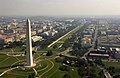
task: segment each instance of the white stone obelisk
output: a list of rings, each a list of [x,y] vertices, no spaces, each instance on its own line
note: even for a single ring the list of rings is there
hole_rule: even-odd
[[[26,56],[27,60],[26,58],[27,62],[26,67],[33,67],[34,66],[33,62],[32,49],[32,44],[31,33],[31,29],[30,20],[28,19],[27,18],[26,27],[27,25],[26,30]]]

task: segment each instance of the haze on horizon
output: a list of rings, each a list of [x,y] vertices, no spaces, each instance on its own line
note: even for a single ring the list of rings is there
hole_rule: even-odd
[[[15,15],[26,16],[26,15],[29,16],[44,15],[46,16],[50,15],[54,16],[59,15],[120,15],[120,0],[0,0],[0,16],[17,16]]]

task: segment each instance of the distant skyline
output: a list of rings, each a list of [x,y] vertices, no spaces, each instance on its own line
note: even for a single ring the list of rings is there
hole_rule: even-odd
[[[0,0],[0,16],[64,16],[62,15],[72,16],[77,15],[75,16],[88,15],[120,15],[120,0]]]

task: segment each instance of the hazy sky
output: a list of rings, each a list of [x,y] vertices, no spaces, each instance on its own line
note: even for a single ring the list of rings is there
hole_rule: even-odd
[[[7,15],[7,16],[16,15],[22,15],[20,16],[29,15],[56,15],[54,16],[59,15],[120,15],[120,0],[0,0],[0,16]]]

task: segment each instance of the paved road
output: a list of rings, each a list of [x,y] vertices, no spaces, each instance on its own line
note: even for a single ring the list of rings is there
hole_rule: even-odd
[[[0,74],[0,77],[6,73],[19,67],[13,67],[15,68],[11,68],[7,70],[6,70]]]
[[[94,37],[93,41],[92,46],[89,50],[89,51],[85,53],[82,57],[83,58],[86,60],[87,60],[86,57],[88,54],[88,52],[89,54],[91,50],[93,50],[96,45],[97,36],[98,30],[98,29],[96,26]],[[112,78],[112,77],[106,69],[99,67],[104,70],[103,71],[103,72],[106,78]]]
[[[88,54],[89,52],[90,54],[90,51],[94,49],[97,37],[98,29],[96,26],[95,31],[95,32],[93,40],[92,46],[89,50],[89,51],[85,53],[82,57],[83,58],[86,60],[87,60],[86,57]]]
[[[92,45],[93,44],[92,46],[93,50],[96,44],[97,36],[98,31],[98,27],[96,27],[94,36],[93,41]]]
[[[42,76],[51,70],[54,66],[54,64],[51,60],[47,59],[45,60],[49,60],[47,61],[51,62],[52,66],[46,71],[42,73],[39,77],[35,77],[38,78],[42,78]]]
[[[68,48],[62,52],[58,53],[59,56],[60,54],[63,55],[67,55],[68,52],[72,50],[70,47]]]
[[[113,78],[105,68],[103,71],[103,72],[106,78]]]
[[[60,54],[67,57],[74,58],[78,58],[75,56],[71,56],[73,55],[68,54],[71,50],[72,52],[72,48],[68,47],[70,48],[68,48],[64,51],[57,54],[60,55]]]
[[[0,63],[2,63],[10,58],[11,57],[7,57],[7,58],[1,61]]]

